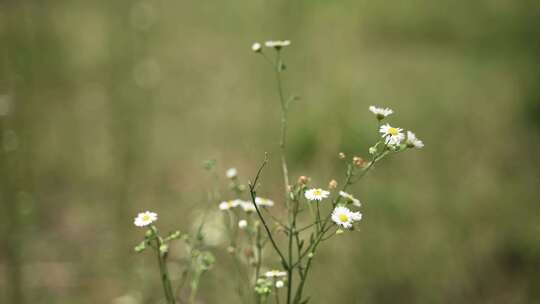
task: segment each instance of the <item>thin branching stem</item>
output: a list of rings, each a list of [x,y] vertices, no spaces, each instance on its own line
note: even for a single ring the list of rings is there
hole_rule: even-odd
[[[258,216],[262,223],[265,229],[273,247],[280,257],[282,263],[284,268],[288,269],[288,265],[287,261],[285,257],[279,248],[273,237],[271,232],[260,210],[255,201],[256,195],[256,186],[258,182],[260,175],[263,169],[266,165],[268,161],[267,153],[265,154],[265,158],[258,170],[255,178],[253,182],[248,182],[251,197],[251,201],[255,208]]]

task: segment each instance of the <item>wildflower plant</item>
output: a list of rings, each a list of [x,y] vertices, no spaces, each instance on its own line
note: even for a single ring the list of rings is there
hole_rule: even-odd
[[[369,107],[377,123],[375,130],[381,136],[368,150],[366,159],[360,156],[347,157],[346,153],[340,152],[337,157],[344,163],[342,180],[331,178],[326,187],[312,183],[308,176],[303,175],[291,182],[287,160],[287,133],[289,108],[298,97],[285,95],[282,83],[282,74],[286,71],[282,55],[291,44],[289,40],[255,42],[251,48],[254,53],[262,57],[270,66],[275,76],[280,112],[280,155],[279,159],[283,180],[283,196],[277,200],[259,196],[262,173],[270,161],[267,153],[252,179],[244,181],[236,168],[229,168],[224,175],[228,180],[230,195],[228,200],[215,201],[213,206],[222,213],[228,242],[227,251],[235,268],[235,289],[241,303],[307,304],[310,300],[304,291],[318,252],[322,244],[335,236],[354,230],[361,224],[363,216],[361,212],[362,202],[349,188],[356,184],[378,163],[387,157],[414,148],[421,148],[425,145],[414,133],[391,125],[386,120],[395,112],[391,109],[373,106]],[[213,255],[208,251],[200,250],[205,247],[200,230],[194,241],[190,236],[177,231],[165,237],[161,236],[154,224],[158,217],[154,212],[140,213],[135,220],[136,226],[149,228],[143,241],[135,248],[139,253],[147,247],[152,247],[157,255],[167,304],[176,303],[167,270],[168,243],[177,239],[183,240],[192,250],[191,259],[184,271],[191,274],[192,281],[190,302],[193,303],[201,275],[211,267],[214,262]],[[280,215],[272,210],[276,205],[280,206]]]
[[[360,224],[362,217],[360,200],[346,190],[358,182],[379,162],[389,155],[405,151],[410,148],[423,148],[423,143],[409,130],[405,136],[403,128],[394,127],[387,123],[382,125],[383,120],[394,113],[393,109],[370,106],[369,109],[376,117],[381,138],[368,150],[370,157],[367,161],[356,155],[349,160],[344,153],[339,153],[339,158],[344,161],[344,175],[341,183],[334,179],[329,182],[327,190],[318,185],[312,185],[309,176],[300,176],[296,182],[291,183],[288,168],[286,151],[288,119],[288,111],[293,101],[298,99],[294,96],[287,96],[283,90],[282,75],[286,71],[282,53],[292,44],[289,40],[282,41],[268,41],[263,44],[257,42],[253,44],[252,50],[270,64],[276,80],[277,93],[281,110],[280,155],[281,170],[283,175],[283,199],[279,202],[286,210],[282,221],[268,210],[269,205],[261,205],[261,200],[257,195],[261,173],[269,161],[266,155],[255,176],[248,184],[249,198],[255,211],[250,214],[251,221],[257,226],[256,238],[264,241],[260,244],[269,244],[282,269],[266,272],[264,276],[260,271],[262,255],[261,247],[256,262],[256,270],[253,278],[256,303],[264,303],[273,298],[275,303],[300,304],[307,304],[310,298],[304,295],[304,289],[317,252],[323,243],[334,236],[353,229]],[[283,295],[278,294],[281,287],[285,289]],[[261,224],[265,233],[261,235]],[[306,217],[304,210],[309,210]],[[282,277],[277,280],[277,273]],[[274,297],[270,297],[270,293],[274,293]],[[237,190],[239,195],[244,193]]]

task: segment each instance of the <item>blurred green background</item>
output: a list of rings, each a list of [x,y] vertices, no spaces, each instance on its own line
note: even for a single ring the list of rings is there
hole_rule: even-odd
[[[200,166],[205,159],[217,159],[220,176],[230,165],[238,168],[242,178],[253,175],[266,150],[272,154],[261,192],[279,202],[282,192],[277,154],[279,111],[273,76],[265,62],[249,50],[252,42],[270,39],[290,39],[293,45],[285,51],[287,91],[302,97],[291,109],[289,162],[292,178],[309,174],[315,183],[324,187],[331,178],[342,178],[342,168],[336,153],[367,156],[367,148],[377,139],[376,121],[366,108],[372,104],[392,107],[396,112],[390,122],[415,131],[426,144],[425,149],[407,152],[388,159],[351,191],[364,202],[362,230],[331,239],[317,256],[308,291],[317,303],[540,303],[540,205],[538,200],[540,128],[540,2],[500,0],[408,1],[309,1],[257,0],[243,1],[102,0],[96,1],[1,1],[0,6],[0,104],[1,140],[0,303],[157,303],[161,294],[155,261],[150,254],[136,255],[132,249],[143,233],[131,224],[137,211],[149,209],[160,213],[160,227],[187,230],[205,203],[211,180]],[[230,263],[221,245],[215,249],[219,261],[202,286],[200,303],[235,303]]]

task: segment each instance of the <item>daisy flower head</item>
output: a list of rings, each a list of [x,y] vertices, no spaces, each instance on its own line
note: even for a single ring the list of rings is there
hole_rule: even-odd
[[[234,168],[229,168],[226,172],[226,177],[230,179],[236,178],[237,177],[237,173],[238,173],[237,169],[233,167]]]
[[[237,200],[234,200],[224,201],[219,204],[219,209],[222,210],[227,210],[238,207],[241,203],[241,201],[236,199]]]
[[[288,46],[291,44],[290,40],[276,40],[274,41],[266,41],[265,44],[266,47],[273,48],[277,50],[279,50],[284,47]]]
[[[372,106],[369,107],[369,110],[374,114],[375,114],[377,119],[380,120],[381,120],[390,115],[393,114],[393,110],[389,108],[380,108],[372,105]]]
[[[362,217],[361,213],[357,212],[353,212],[347,208],[342,206],[337,206],[333,211],[331,217],[332,221],[334,221],[337,225],[342,227],[348,229],[352,228],[354,222],[357,221],[361,220]]]
[[[242,201],[240,205],[243,210],[244,211],[248,213],[253,212],[257,211],[256,210],[255,206],[253,205],[251,201]]]
[[[421,139],[420,141],[413,132],[409,131],[407,131],[407,138],[406,142],[407,146],[413,148],[417,148],[419,149],[424,147],[424,144]]]
[[[158,217],[156,213],[148,211],[140,213],[138,213],[134,220],[134,225],[138,227],[145,227],[151,224],[156,221],[157,221]]]
[[[405,135],[402,133],[403,129],[393,127],[388,124],[386,124],[381,126],[379,131],[384,139],[385,139],[385,144],[395,146],[393,145],[398,145],[405,139]]]
[[[322,201],[322,199],[327,198],[330,194],[330,192],[319,188],[314,188],[307,190],[304,195],[306,196],[304,197],[310,201],[314,201],[314,200],[318,201]]]
[[[254,42],[256,43],[253,43],[251,48],[252,50],[252,51],[257,53],[261,52],[262,48],[262,45],[258,42]]]
[[[274,201],[273,201],[269,199],[260,197],[256,197],[255,199],[255,203],[259,206],[263,206],[268,207],[274,206]]]
[[[284,277],[288,274],[287,273],[286,271],[274,270],[270,270],[265,273],[265,276],[268,278],[273,278]]]
[[[339,195],[344,198],[349,202],[353,204],[354,206],[359,207],[361,206],[361,204],[359,200],[357,199],[352,195],[346,192],[340,190]]]
[[[277,282],[276,280],[275,286],[276,288],[280,288],[284,287],[284,281],[282,280],[278,280]]]

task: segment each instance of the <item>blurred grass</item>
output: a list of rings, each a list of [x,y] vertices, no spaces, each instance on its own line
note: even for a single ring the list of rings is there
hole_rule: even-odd
[[[539,303],[540,264],[537,186],[540,180],[537,158],[540,118],[539,2],[535,1],[414,1],[381,3],[369,1],[246,1],[226,2],[149,0],[148,1],[5,1],[0,4],[1,65],[0,109],[11,103],[10,112],[0,111],[3,150],[1,156],[1,204],[0,299],[1,303],[107,303],[129,292],[152,304],[160,297],[153,259],[137,256],[131,250],[140,234],[130,223],[137,210],[152,209],[160,213],[162,227],[189,229],[192,217],[203,203],[209,180],[200,168],[202,160],[216,158],[222,169],[236,165],[243,176],[252,175],[265,150],[277,155],[278,110],[272,75],[262,60],[248,50],[254,40],[291,39],[293,44],[285,53],[288,66],[286,87],[303,98],[292,107],[289,157],[292,176],[309,175],[320,186],[341,175],[337,152],[364,155],[376,136],[375,123],[366,108],[371,104],[391,106],[397,113],[391,122],[415,130],[427,148],[401,155],[382,164],[354,191],[364,203],[365,220],[361,231],[335,239],[320,253],[309,290],[315,302],[378,303]],[[203,302],[234,302],[226,257],[222,252],[216,269],[203,287]],[[275,160],[265,175],[264,193],[276,200],[280,197],[279,167]]]

